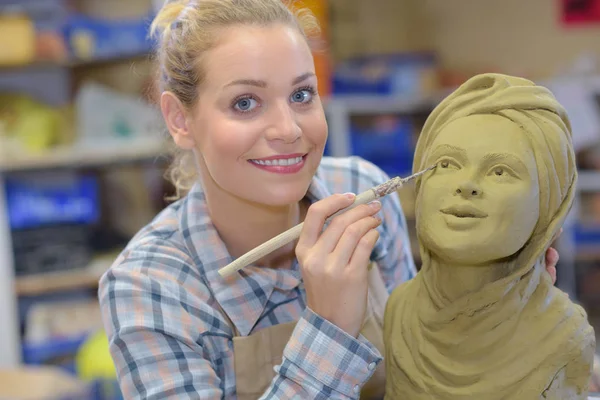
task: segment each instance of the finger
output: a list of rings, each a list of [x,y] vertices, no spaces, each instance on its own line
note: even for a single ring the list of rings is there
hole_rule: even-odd
[[[380,201],[374,201],[367,205],[361,205],[333,218],[329,225],[318,240],[317,247],[317,251],[323,254],[328,254],[334,251],[338,243],[342,236],[350,226],[360,220],[371,216],[379,211],[381,207]]]
[[[315,203],[310,206],[307,212],[301,234],[298,240],[297,247],[312,247],[317,241],[323,229],[325,221],[329,216],[353,203],[355,195],[351,193],[347,193],[345,194],[337,194],[330,196]]]
[[[351,269],[364,269],[365,274],[367,271],[367,266],[370,260],[370,256],[377,241],[379,237],[379,233],[376,229],[372,229],[360,239],[351,257],[348,267]]]
[[[555,248],[551,247],[546,251],[545,259],[547,268],[548,267],[554,267],[558,264],[559,258],[559,254]]]
[[[333,255],[340,265],[346,266],[349,263],[352,256],[361,239],[370,231],[380,225],[381,219],[376,216],[368,216],[358,221],[347,227],[334,250]]]
[[[555,267],[547,267],[547,270],[551,278],[553,286],[556,282],[557,278],[557,271]]]

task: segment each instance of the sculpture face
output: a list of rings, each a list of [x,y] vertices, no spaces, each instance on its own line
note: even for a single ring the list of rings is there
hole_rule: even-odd
[[[534,155],[526,136],[518,125],[503,117],[495,115],[473,115],[455,120],[444,127],[432,144],[428,154],[428,164],[437,163],[438,167],[421,182],[419,205],[417,209],[417,229],[423,245],[444,261],[467,266],[484,265],[512,255],[521,249],[532,234],[539,216],[539,189],[537,171]]]

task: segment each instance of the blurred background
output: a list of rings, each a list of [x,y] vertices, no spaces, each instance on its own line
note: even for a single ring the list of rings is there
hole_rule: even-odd
[[[167,204],[164,198],[174,190],[162,177],[169,161],[169,147],[159,110],[155,107],[155,66],[151,58],[153,44],[147,37],[149,22],[163,0],[0,0],[0,368],[0,398],[9,389],[15,398],[42,399],[41,394],[55,394],[57,399],[79,391],[82,399],[120,399],[102,327],[96,295],[98,279],[133,235]],[[581,179],[576,204],[556,245],[560,253],[557,284],[586,309],[598,333],[600,329],[600,0],[366,0],[303,0],[321,20],[326,47],[314,53],[331,134],[325,153],[336,156],[359,155],[377,164],[392,176],[410,173],[415,141],[428,114],[449,91],[477,72],[498,72],[524,76],[549,87],[571,114]],[[414,255],[418,261],[418,248],[414,233],[414,199],[409,185],[399,191],[413,237]]]

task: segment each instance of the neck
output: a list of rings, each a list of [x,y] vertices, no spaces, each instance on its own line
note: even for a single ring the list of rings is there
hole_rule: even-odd
[[[300,223],[304,218],[306,210],[302,202],[281,206],[270,206],[249,201],[233,195],[222,190],[213,181],[203,186],[210,215],[211,221],[217,230],[229,253],[233,258],[237,258],[270,239]],[[252,265],[274,268],[289,267],[295,256],[295,243],[291,242],[257,261]]]
[[[432,255],[430,273],[428,276],[434,289],[439,295],[444,303],[448,303],[453,302],[467,295],[483,290],[485,286],[506,276],[510,273],[509,269],[506,262],[500,262],[474,266],[462,265],[441,260],[439,258]]]

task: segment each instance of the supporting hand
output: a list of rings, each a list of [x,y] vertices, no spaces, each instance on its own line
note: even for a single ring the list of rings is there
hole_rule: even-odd
[[[557,279],[557,275],[556,266],[559,260],[559,256],[558,252],[555,248],[551,247],[546,251],[546,268],[552,279],[553,284],[555,284]],[[553,240],[554,241],[559,237],[563,230],[562,227],[555,236]]]

